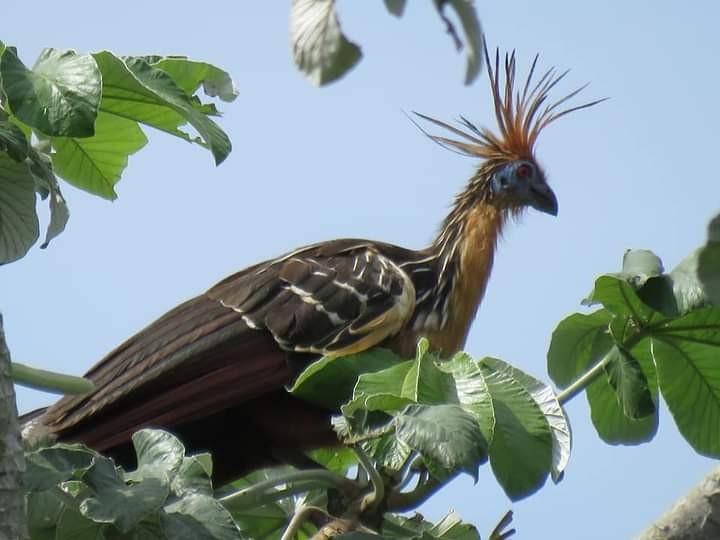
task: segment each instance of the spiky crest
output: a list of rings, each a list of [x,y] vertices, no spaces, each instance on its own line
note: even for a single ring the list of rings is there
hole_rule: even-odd
[[[515,51],[505,54],[504,69],[504,78],[500,74],[500,51],[496,50],[494,67],[490,60],[486,46],[484,50],[499,133],[496,134],[486,127],[478,127],[461,115],[458,127],[419,113],[414,113],[419,117],[447,130],[463,139],[457,140],[430,134],[424,131],[430,138],[442,146],[465,155],[493,161],[502,160],[529,159],[533,157],[533,148],[541,131],[554,121],[572,112],[593,106],[608,98],[597,100],[577,106],[559,110],[560,106],[579,94],[588,84],[584,85],[557,101],[546,105],[550,91],[566,76],[569,70],[558,74],[554,67],[546,71],[537,82],[533,81],[539,55],[535,56],[521,92],[516,87],[516,58]]]

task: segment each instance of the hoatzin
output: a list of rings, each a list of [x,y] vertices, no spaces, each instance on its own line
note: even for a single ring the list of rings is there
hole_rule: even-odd
[[[462,347],[488,281],[498,239],[508,218],[530,207],[556,216],[558,203],[532,150],[542,129],[572,111],[595,105],[598,101],[565,109],[560,107],[583,88],[549,104],[548,93],[565,76],[552,69],[535,78],[537,55],[523,84],[516,88],[516,55],[505,55],[503,66],[497,51],[493,63],[487,62],[498,132],[477,127],[463,118],[458,128],[423,115],[417,116],[456,135],[457,139],[428,135],[438,144],[483,161],[463,192],[459,194],[437,237],[428,247],[416,251],[381,242],[353,239],[334,240],[304,247],[233,274],[199,296],[181,304],[109,353],[85,375],[96,384],[91,394],[65,397],[29,422],[28,430],[48,432],[63,441],[80,441],[123,462],[131,462],[130,436],[146,426],[163,427],[177,434],[190,450],[212,452],[216,484],[253,469],[281,462],[295,462],[305,449],[338,443],[329,423],[330,412],[293,398],[285,389],[301,366],[320,355],[346,355],[382,345],[411,358],[419,338],[425,335],[433,348],[449,355]]]

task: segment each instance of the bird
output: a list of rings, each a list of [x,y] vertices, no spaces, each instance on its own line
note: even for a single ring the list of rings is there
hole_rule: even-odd
[[[339,357],[383,346],[406,358],[412,357],[419,338],[427,338],[431,348],[446,357],[462,349],[488,283],[498,242],[506,223],[529,208],[555,216],[559,204],[534,153],[539,134],[550,124],[569,113],[595,105],[603,99],[574,106],[566,105],[584,86],[552,102],[549,94],[567,74],[551,68],[538,76],[536,55],[523,82],[516,78],[516,54],[495,52],[493,62],[485,47],[485,58],[497,128],[478,127],[463,116],[455,125],[415,112],[418,121],[443,130],[444,135],[432,134],[417,124],[426,136],[443,147],[480,160],[477,169],[455,201],[434,240],[422,250],[408,249],[384,242],[359,239],[339,239],[313,244],[246,268],[217,283],[206,292],[179,305],[110,352],[84,375],[95,384],[87,395],[67,396],[28,420],[26,432],[40,431],[58,441],[83,443],[125,464],[133,461],[131,434],[144,427],[164,428],[176,434],[190,451],[209,451],[213,457],[213,480],[217,486],[259,468],[285,463],[302,463],[308,449],[339,444],[329,422],[332,412],[294,397],[286,390],[302,368],[321,356]]]

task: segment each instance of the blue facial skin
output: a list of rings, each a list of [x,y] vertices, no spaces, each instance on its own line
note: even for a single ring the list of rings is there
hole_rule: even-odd
[[[517,160],[501,167],[492,176],[492,190],[497,196],[507,199],[512,205],[528,205],[542,212],[557,216],[558,208],[558,203],[555,195],[546,182],[543,175],[535,164],[526,160]]]

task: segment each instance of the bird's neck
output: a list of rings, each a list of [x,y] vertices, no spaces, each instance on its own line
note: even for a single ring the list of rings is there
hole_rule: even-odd
[[[412,326],[414,331],[408,342],[401,345],[403,352],[410,353],[416,344],[411,341],[421,337],[427,337],[432,347],[449,356],[462,348],[473,320],[484,294],[491,270],[496,246],[506,219],[506,213],[487,202],[460,197],[445,221],[438,236],[425,251],[425,260],[435,266],[435,278],[433,286],[419,295]]]

